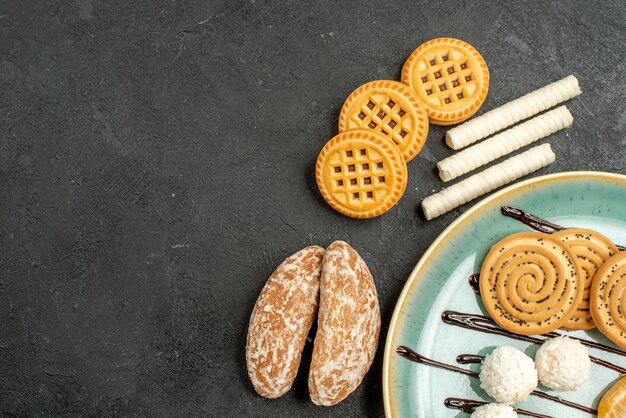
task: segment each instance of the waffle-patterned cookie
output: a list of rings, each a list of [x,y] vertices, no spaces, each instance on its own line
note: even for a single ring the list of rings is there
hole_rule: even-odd
[[[582,273],[584,280],[584,286],[583,297],[572,317],[562,327],[569,330],[585,330],[595,328],[595,324],[591,315],[589,307],[590,290],[595,275],[598,270],[607,259],[618,252],[617,247],[605,236],[595,231],[581,228],[576,228],[572,229],[566,229],[553,233],[552,236],[562,241],[576,257],[576,261],[582,269]]]
[[[339,117],[339,132],[360,128],[371,129],[394,141],[400,148],[406,161],[412,160],[422,148],[426,140],[429,126],[427,113],[423,106],[412,90],[405,85],[396,81],[386,80],[379,80],[366,83],[354,91],[345,101]]]
[[[402,73],[402,82],[408,85],[422,102],[428,113],[431,123],[439,125],[450,125],[464,121],[474,114],[482,104],[487,96],[489,83],[489,72],[486,62],[477,50],[465,42],[457,39],[449,38],[437,38],[426,42],[417,48],[409,57],[404,65]]]
[[[626,301],[626,251],[620,251],[617,254],[606,260],[597,272],[592,285],[591,292],[590,305],[592,316],[599,330],[612,341],[620,347],[626,349],[626,313],[625,309]]]
[[[329,141],[320,152],[316,165],[316,177],[319,190],[326,201],[336,210],[344,215],[356,218],[369,218],[377,216],[389,210],[401,197],[405,189],[408,177],[406,163],[399,148],[385,137],[371,130],[357,129],[340,133]]]
[[[493,246],[485,259],[480,272],[480,289],[482,301],[490,315],[498,325],[514,333],[527,335],[547,333],[559,328],[571,317],[582,299],[584,286],[575,257],[560,241],[546,234],[535,232],[523,232],[510,235]]]

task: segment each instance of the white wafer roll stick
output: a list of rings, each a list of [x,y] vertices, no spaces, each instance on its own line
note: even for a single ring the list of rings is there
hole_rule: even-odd
[[[556,157],[549,144],[544,144],[532,148],[525,152],[521,153],[487,169],[424,199],[421,206],[428,221],[501,186],[533,172],[554,162]]]
[[[494,136],[478,144],[472,146],[458,153],[438,162],[439,174],[443,181],[451,180],[532,143],[561,129],[571,126],[574,118],[564,105],[554,109]]]
[[[447,131],[446,136],[446,145],[456,150],[464,147],[518,122],[557,105],[576,96],[581,93],[578,81],[575,76],[571,75],[507,103],[469,121]]]

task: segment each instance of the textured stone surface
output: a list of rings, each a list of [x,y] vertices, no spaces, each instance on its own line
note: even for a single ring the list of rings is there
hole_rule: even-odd
[[[319,197],[312,172],[318,151],[335,132],[342,100],[358,85],[376,78],[398,78],[403,61],[421,42],[436,36],[454,36],[470,42],[483,54],[491,70],[491,87],[483,111],[572,73],[578,76],[584,93],[568,105],[574,117],[574,126],[539,142],[552,142],[558,161],[539,173],[573,170],[626,171],[625,9],[621,0],[607,0],[590,6],[587,1],[513,2],[473,1],[366,2],[164,1],[24,1],[0,1],[0,415],[92,415],[319,417],[382,416],[381,349],[363,385],[340,405],[327,410],[310,403],[306,385],[310,343],[293,391],[272,402],[255,394],[247,377],[244,356],[247,323],[255,300],[267,277],[284,258],[307,245],[327,245],[340,238],[353,245],[369,265],[378,287],[383,317],[382,346],[395,302],[411,269],[433,239],[469,205],[427,223],[416,207],[422,198],[443,186],[436,176],[435,161],[452,154],[442,141],[445,129],[433,127],[424,150],[409,166],[409,182],[405,196],[391,212],[370,221],[348,219],[331,210]]]

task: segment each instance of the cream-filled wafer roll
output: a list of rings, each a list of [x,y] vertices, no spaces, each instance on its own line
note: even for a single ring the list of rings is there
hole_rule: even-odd
[[[472,146],[439,162],[438,166],[440,178],[444,181],[449,181],[488,163],[513,152],[561,129],[571,126],[574,119],[565,105],[554,109],[494,136],[478,144]]]
[[[544,144],[532,148],[525,152],[521,153],[468,178],[424,199],[421,206],[428,221],[501,186],[533,172],[554,162],[556,157],[549,144]]]
[[[580,94],[581,92],[576,76],[571,75],[565,78],[534,91],[483,114],[473,119],[447,131],[446,136],[446,144],[456,150],[462,148],[531,116],[555,106]]]

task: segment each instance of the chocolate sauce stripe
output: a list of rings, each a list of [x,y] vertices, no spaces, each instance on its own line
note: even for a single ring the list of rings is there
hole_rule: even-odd
[[[398,354],[412,361],[422,364],[428,365],[433,367],[464,374],[471,377],[478,378],[479,374],[471,370],[466,369],[444,363],[428,358],[416,352],[405,346],[400,346],[395,350]]]
[[[562,230],[567,228],[557,224],[552,223],[535,215],[527,213],[521,209],[505,205],[500,209],[502,215],[518,220],[531,228],[537,231],[551,234],[551,233]],[[620,251],[626,251],[626,247],[615,244]]]
[[[626,369],[614,364],[604,360],[597,358],[598,357],[589,356],[590,360],[594,363],[604,367],[615,371],[623,375],[626,374]]]
[[[562,399],[559,397],[551,395],[541,391],[534,390],[531,394],[538,397],[554,401],[570,407],[576,409],[586,412],[593,415],[597,415],[597,410],[566,400]]]
[[[484,356],[471,354],[461,354],[456,359],[457,363],[462,364],[480,364],[484,360]],[[598,358],[589,355],[590,361],[597,364],[615,371],[621,374],[626,374],[626,369],[614,364]]]
[[[480,364],[484,360],[485,356],[472,354],[459,354],[456,359],[457,363],[462,364]]]
[[[425,357],[405,346],[398,346],[395,351],[401,356],[415,362],[433,367],[447,370],[466,375],[475,378],[479,378],[479,374],[473,371],[444,363]],[[538,390],[533,390],[532,395],[545,399],[547,399],[578,410],[592,414],[597,414],[597,411],[593,409],[546,393]]]
[[[559,225],[555,224],[531,214],[527,213],[521,209],[505,205],[500,209],[502,215],[515,219],[540,232],[551,233],[565,229],[565,228]]]
[[[489,402],[468,399],[456,398],[451,397],[444,400],[444,404],[447,408],[452,409],[457,409],[470,414],[477,408],[488,403]],[[523,415],[532,417],[537,418],[554,418],[551,416],[545,415],[537,413],[520,408],[513,408],[519,415]]]
[[[470,287],[471,287],[475,294],[480,295],[480,285],[479,281],[480,273],[473,273],[468,279]]]
[[[564,335],[556,332],[552,332],[538,336],[533,336],[516,334],[499,327],[492,319],[482,315],[470,314],[450,310],[446,310],[441,315],[442,321],[447,324],[481,332],[489,333],[523,341],[539,344],[543,344],[547,339],[559,337]],[[576,337],[570,336],[569,338],[575,339],[581,342],[585,346],[614,354],[626,357],[626,351],[608,346],[597,342]],[[613,365],[613,370],[625,370],[619,366]],[[606,365],[603,363],[597,362],[597,364]]]

